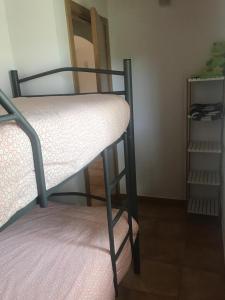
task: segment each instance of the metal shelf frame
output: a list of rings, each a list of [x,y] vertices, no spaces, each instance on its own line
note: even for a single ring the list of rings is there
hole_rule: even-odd
[[[224,118],[219,119],[220,123],[218,125],[220,132],[218,132],[219,138],[218,140],[203,140],[205,139],[197,140],[192,138],[192,122],[198,123],[205,122],[207,120],[198,121],[192,120],[189,115],[190,109],[193,102],[193,83],[195,86],[199,83],[204,82],[204,84],[218,81],[218,84],[222,84],[222,95],[221,102],[224,106],[225,92],[225,77],[217,77],[215,78],[191,78],[187,79],[187,83],[186,126],[186,199],[188,203],[187,208],[187,212],[191,214],[220,217],[221,211],[222,177],[223,179],[222,172],[223,150],[223,144]],[[210,155],[209,158],[216,155],[219,160],[219,166],[218,170],[210,171],[204,165],[204,170],[193,170],[191,166],[192,158],[195,154],[200,155]],[[191,193],[193,185],[199,185],[207,187],[216,187],[217,193],[215,199],[201,199],[193,197],[192,193]],[[212,123],[215,121],[211,121],[207,123]]]

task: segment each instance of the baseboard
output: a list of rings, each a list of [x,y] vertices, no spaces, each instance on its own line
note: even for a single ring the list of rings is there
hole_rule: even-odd
[[[186,200],[182,200],[174,198],[169,198],[157,197],[153,197],[141,195],[138,195],[138,199],[141,203],[142,200],[143,202],[146,201],[157,204],[162,204],[169,205],[167,204],[174,205],[179,205],[183,206],[186,205]],[[120,198],[126,198],[126,194],[122,194],[124,193],[120,194]]]
[[[138,195],[138,197],[145,197],[151,199],[158,199],[171,200],[182,201],[186,201],[185,197],[177,198],[179,197],[168,197],[157,195],[149,195],[141,194],[143,195]]]
[[[155,197],[143,196],[139,196],[138,194],[138,200],[141,201],[148,201],[152,203],[158,204],[171,205],[176,205],[185,206],[187,201],[178,199],[172,198]]]

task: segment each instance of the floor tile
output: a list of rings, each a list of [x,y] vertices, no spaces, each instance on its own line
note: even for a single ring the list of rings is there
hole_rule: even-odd
[[[134,274],[132,270],[126,276],[121,285],[127,288],[138,291],[146,292],[156,296],[173,297],[177,297],[178,295],[179,280],[180,276],[179,268],[175,266],[169,264],[165,264],[153,261],[142,259],[141,270],[141,274],[139,275]]]
[[[186,240],[187,228],[187,224],[186,220],[182,221],[183,220],[177,221],[171,220],[163,221],[165,220],[160,220],[156,222],[156,233],[157,237],[165,239],[175,240],[179,240],[183,241]]]
[[[184,205],[177,205],[179,206],[173,205],[168,204],[170,205],[164,204],[166,205],[151,203],[150,199],[148,204],[147,200],[144,202],[140,202],[139,209],[140,216],[145,216],[160,220],[186,220],[186,211]]]
[[[207,272],[185,268],[183,269],[182,276],[182,280],[180,292],[180,296],[179,300],[225,300],[225,279],[224,277],[214,273]]]
[[[188,222],[187,229],[187,241],[190,243],[197,245],[209,246],[222,248],[222,241],[221,237],[222,235],[221,230],[217,223],[212,224]]]
[[[156,221],[151,219],[152,218],[142,216],[139,221],[140,229],[140,235],[144,237],[144,238],[147,237],[145,236],[152,237],[156,235]]]
[[[143,258],[162,262],[166,263],[179,265],[183,260],[184,256],[185,246],[185,241],[183,240],[171,240],[167,238],[162,239],[164,238],[152,237],[154,238],[140,236],[140,244],[141,254]]]
[[[189,245],[188,243],[184,252],[184,256],[183,265],[197,269],[208,271],[223,273],[225,272],[224,265],[224,260],[223,251],[221,248],[215,247],[208,247],[200,244],[198,245],[189,243]]]
[[[137,291],[129,289],[123,288],[123,287],[119,289],[119,297],[115,300],[119,299],[117,300],[178,300],[178,298],[177,297],[161,296],[153,295],[149,293]]]

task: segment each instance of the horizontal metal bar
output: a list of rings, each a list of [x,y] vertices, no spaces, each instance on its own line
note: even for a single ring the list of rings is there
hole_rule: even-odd
[[[63,192],[59,193],[49,193],[49,197],[54,196],[77,196],[88,197],[98,200],[106,202],[105,201],[107,200],[103,197],[102,197],[91,194],[79,192]]]
[[[75,96],[82,95],[90,95],[94,94],[92,95],[101,94],[110,94],[121,95],[125,95],[125,91],[111,91],[113,92],[109,91],[111,92],[97,92],[81,93],[76,93],[60,94],[49,94],[33,95],[23,95],[20,97],[39,97],[56,96],[72,96],[77,95]]]
[[[111,191],[116,185],[117,185],[122,178],[124,175],[125,177],[126,171],[125,167],[124,169],[119,175],[114,178],[114,179],[110,184]]]
[[[112,223],[113,227],[116,225],[120,218],[126,210],[126,208],[124,207],[119,210],[114,218]]]
[[[74,72],[79,72],[92,73],[101,74],[116,75],[123,76],[125,75],[124,71],[120,71],[101,69],[88,68],[74,67],[66,67],[62,68],[59,68],[40,73],[30,76],[19,79],[19,83],[27,82],[28,81],[42,77],[62,72],[69,72],[67,71]]]
[[[8,115],[4,115],[0,116],[0,123],[3,122],[12,121],[17,119],[17,116],[14,114],[6,114]]]
[[[129,230],[125,237],[118,250],[115,257],[116,259],[116,261],[119,257],[126,243],[129,238]]]

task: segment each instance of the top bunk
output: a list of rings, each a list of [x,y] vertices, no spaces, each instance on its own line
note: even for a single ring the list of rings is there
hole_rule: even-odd
[[[25,207],[36,198],[42,207],[47,207],[48,198],[63,183],[84,168],[107,147],[120,140],[121,136],[127,131],[130,154],[131,168],[135,169],[133,137],[133,120],[131,74],[131,60],[124,60],[124,71],[119,71],[69,67],[52,70],[27,77],[19,78],[18,72],[14,70],[10,72],[14,99],[10,100],[4,93],[0,91],[0,136],[1,151],[0,162],[0,168],[5,171],[0,173],[0,187],[1,193],[0,204],[0,227],[4,225],[13,215]],[[46,95],[29,95],[25,97],[22,95],[20,85],[25,82],[53,74],[66,71],[73,72],[87,72],[123,76],[125,90],[105,93]],[[134,218],[136,213],[134,208]],[[121,95],[125,95],[125,99]],[[136,195],[136,191],[132,194]]]
[[[13,99],[13,103],[16,107],[23,115],[38,135],[41,144],[46,188],[49,194],[51,194],[52,189],[72,176],[77,173],[85,167],[93,160],[106,148],[119,139],[126,130],[129,122],[130,114],[129,106],[125,100],[118,96],[112,95],[84,95],[80,96],[55,96],[35,98],[26,98],[22,97]],[[0,185],[1,195],[0,204],[2,213],[0,213],[0,226],[4,224],[14,213],[26,206],[29,202],[37,197],[37,190],[31,146],[28,138],[15,122],[11,121],[6,124],[0,124],[0,143],[1,147],[0,164]],[[0,116],[4,110],[0,108]]]

